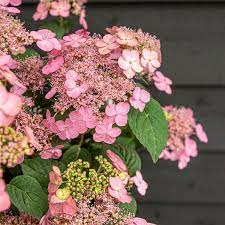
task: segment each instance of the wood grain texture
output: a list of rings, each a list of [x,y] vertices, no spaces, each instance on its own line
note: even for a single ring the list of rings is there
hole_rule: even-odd
[[[138,200],[142,202],[166,204],[171,203],[178,204],[183,203],[209,204],[225,204],[224,192],[225,188],[224,176],[225,166],[225,154],[208,154],[200,153],[199,157],[192,160],[187,168],[181,171],[177,168],[177,163],[169,161],[161,160],[156,164],[153,164],[147,151],[141,151],[140,153],[142,160],[142,169],[144,178],[150,185],[148,190],[146,196],[142,197],[140,195],[136,194]]]
[[[225,56],[225,46],[223,43],[225,39],[225,5],[221,4],[148,4],[140,3],[135,5],[131,4],[90,4],[87,9],[87,19],[89,22],[89,29],[91,32],[104,33],[104,28],[114,25],[126,25],[135,28],[142,27],[144,31],[157,35],[161,39],[163,56],[163,66],[161,70],[170,76],[174,81],[176,85],[214,85],[225,86],[224,60]],[[30,28],[36,29],[31,17],[35,10],[35,5],[24,5],[22,9],[24,13],[22,16],[25,20]]]
[[[196,205],[192,204],[186,205],[181,204],[173,205],[169,204],[165,205],[157,204],[147,204],[139,203],[138,209],[140,217],[143,217],[147,219],[151,222],[160,225],[225,225],[225,220],[224,216],[225,206],[221,205]]]

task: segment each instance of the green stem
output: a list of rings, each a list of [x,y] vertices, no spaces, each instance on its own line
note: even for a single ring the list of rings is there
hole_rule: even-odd
[[[84,134],[82,134],[81,137],[80,141],[78,145],[81,149],[81,147],[84,141]]]

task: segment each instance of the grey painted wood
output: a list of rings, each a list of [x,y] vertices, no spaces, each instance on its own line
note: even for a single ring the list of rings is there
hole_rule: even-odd
[[[199,157],[192,160],[188,167],[181,172],[177,167],[177,163],[169,161],[161,160],[156,164],[153,164],[147,151],[141,151],[140,153],[142,160],[142,169],[144,178],[149,184],[149,188],[145,197],[136,194],[138,200],[142,202],[166,204],[170,203],[179,204],[189,203],[203,204],[225,204],[224,192],[225,188],[224,176],[225,166],[225,154],[208,154],[200,153]]]
[[[223,44],[225,39],[225,4],[161,4],[134,4],[89,4],[87,11],[87,19],[89,22],[89,28],[91,32],[104,33],[104,28],[114,25],[126,25],[135,28],[142,27],[144,31],[157,35],[161,39],[163,56],[163,66],[162,71],[169,75],[177,85],[183,84],[188,85],[216,85],[225,86],[224,62],[225,54],[225,45]],[[23,10],[24,14],[22,16],[25,20],[30,28],[35,29],[34,23],[30,17],[35,10],[33,5],[24,5]]]
[[[143,217],[147,219],[151,222],[160,225],[225,225],[225,215],[224,217],[225,206],[221,205],[196,205],[192,204],[186,205],[181,204],[175,205],[167,204],[169,205],[153,204],[147,204],[139,203],[139,213],[140,217]]]

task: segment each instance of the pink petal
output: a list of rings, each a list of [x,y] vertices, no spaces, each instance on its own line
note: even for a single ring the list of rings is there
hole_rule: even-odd
[[[205,142],[203,143],[208,143],[208,139],[207,135],[204,130],[202,125],[201,124],[197,124],[196,127],[196,134],[200,141]]]
[[[117,115],[115,118],[115,123],[119,126],[126,126],[128,121],[128,115]]]
[[[121,115],[127,115],[128,114],[130,110],[130,106],[129,103],[125,102],[119,102],[116,106],[116,112]]]
[[[109,136],[114,138],[118,137],[121,133],[121,130],[118,128],[111,128],[108,132]]]
[[[117,113],[116,109],[116,105],[114,104],[108,104],[106,107],[105,111],[107,116],[115,116]]]

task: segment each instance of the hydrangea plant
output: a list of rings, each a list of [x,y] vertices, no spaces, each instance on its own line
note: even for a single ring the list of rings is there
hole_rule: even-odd
[[[17,6],[20,2],[0,2],[0,102],[0,213],[0,223],[4,225],[9,224],[30,224],[53,225],[59,224],[80,225],[153,225],[144,219],[136,217],[137,204],[132,193],[133,188],[137,188],[139,194],[144,196],[149,186],[141,174],[141,160],[137,150],[145,147],[155,164],[159,158],[177,161],[180,169],[186,167],[191,157],[197,157],[197,144],[192,138],[195,134],[203,143],[209,141],[202,125],[196,122],[192,110],[188,108],[171,106],[162,107],[150,93],[151,87],[172,95],[172,81],[158,70],[162,63],[160,42],[156,37],[142,31],[123,27],[106,28],[107,35],[92,35],[86,30],[79,30],[58,39],[58,35],[46,28],[29,32],[20,21],[8,14],[18,10],[7,5]],[[65,17],[69,16],[69,11],[76,2],[55,2],[40,2],[34,18],[43,20],[50,10],[51,15]],[[28,45],[34,44],[42,51],[42,56]]]

